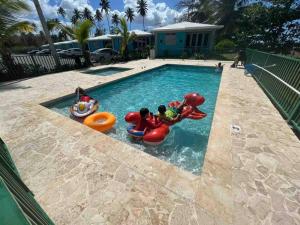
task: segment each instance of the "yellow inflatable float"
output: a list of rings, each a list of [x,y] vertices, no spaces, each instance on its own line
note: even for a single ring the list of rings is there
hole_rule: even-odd
[[[103,132],[110,130],[114,125],[116,121],[116,119],[114,115],[108,112],[98,112],[100,113],[95,113],[85,118],[83,123],[91,128],[92,128],[98,131]]]

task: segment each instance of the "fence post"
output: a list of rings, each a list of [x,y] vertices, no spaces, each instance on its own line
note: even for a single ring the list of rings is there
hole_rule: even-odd
[[[293,110],[290,115],[287,119],[288,124],[294,117],[297,113],[300,108],[300,98],[297,104]]]

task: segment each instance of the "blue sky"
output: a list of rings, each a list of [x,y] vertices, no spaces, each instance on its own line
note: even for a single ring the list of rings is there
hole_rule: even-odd
[[[176,9],[176,5],[179,0],[147,0],[148,4],[148,12],[145,18],[145,23],[146,29],[150,29],[154,27],[161,26],[173,23],[183,13]],[[67,18],[65,22],[69,22],[72,15],[74,8],[82,10],[86,7],[90,9],[94,13],[96,9],[100,7],[99,4],[100,0],[39,0],[42,9],[46,18],[55,18],[60,17],[56,14],[58,7],[62,6],[66,10],[67,14]],[[110,0],[111,9],[110,16],[115,13],[120,16],[124,16],[124,12],[125,8],[130,7],[136,10],[136,4],[137,0]],[[35,11],[34,6],[31,0],[26,0],[32,9],[32,12],[25,15],[22,17],[34,22],[40,27],[38,17]],[[136,14],[135,20],[132,25],[132,29],[142,29],[142,17]],[[105,16],[103,21],[103,25],[107,30],[107,21]]]

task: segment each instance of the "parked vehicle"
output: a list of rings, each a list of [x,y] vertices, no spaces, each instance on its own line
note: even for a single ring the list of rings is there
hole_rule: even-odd
[[[28,52],[27,53],[27,54],[32,55],[34,55],[38,52],[40,51],[38,50],[32,50]]]
[[[101,48],[103,49],[98,49],[90,53],[91,57],[91,60],[95,62],[101,62],[107,60],[112,60],[118,57],[119,57],[119,53],[116,51],[110,48]]]
[[[36,55],[50,55],[51,53],[49,49],[44,49],[42,50],[37,52]]]
[[[72,56],[82,56],[83,54],[81,49],[79,48],[72,48],[68,49],[67,55]]]

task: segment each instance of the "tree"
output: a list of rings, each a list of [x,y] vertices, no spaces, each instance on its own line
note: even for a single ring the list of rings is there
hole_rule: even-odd
[[[65,18],[66,14],[65,10],[61,7],[59,7],[57,11],[58,15],[61,15],[64,20]]]
[[[127,22],[128,20],[130,23],[130,31],[131,29],[131,24],[134,19],[134,12],[132,8],[128,7],[125,12],[127,18]]]
[[[13,70],[18,71],[18,69],[14,63],[12,58],[11,53],[8,47],[13,36],[22,32],[30,32],[34,30],[34,28],[30,22],[26,21],[20,21],[16,16],[16,15],[29,10],[29,6],[25,3],[21,1],[17,0],[0,0],[0,53],[3,61],[9,71]]]
[[[119,18],[118,13],[117,15],[116,13],[112,15],[112,22],[115,26],[116,28],[119,24]]]
[[[46,21],[46,24],[49,31],[51,35],[53,35],[53,31],[56,30],[56,24],[61,22],[56,18],[54,19],[50,19]]]
[[[128,43],[133,40],[134,40],[136,36],[135,33],[129,33],[127,25],[126,20],[123,16],[120,20],[120,33],[122,42],[121,43],[121,49],[120,49],[122,57],[126,60],[128,59]]]
[[[91,66],[92,64],[90,59],[90,55],[88,51],[88,39],[92,29],[93,25],[93,23],[88,19],[85,20],[76,22],[75,26],[71,27],[63,25],[59,23],[56,24],[57,28],[65,32],[71,39],[76,40],[77,40],[82,50],[85,60],[85,65],[87,66]]]
[[[100,36],[104,34],[105,33],[102,27],[101,22],[103,19],[103,17],[101,12],[98,8],[95,13],[94,19],[95,21],[96,27],[95,36]]]
[[[75,18],[77,22],[79,20],[82,19],[82,15],[80,11],[78,9],[74,9],[73,12],[74,20]]]
[[[108,24],[108,29],[110,29],[109,16],[110,7],[110,3],[109,0],[100,0],[101,13],[102,12],[104,11],[105,12]]]
[[[183,18],[188,18],[189,21],[203,23],[211,23],[220,25],[224,25],[222,32],[226,34],[230,33],[234,30],[235,26],[235,22],[239,14],[240,9],[248,5],[250,1],[248,0],[200,0],[196,1],[190,0],[180,0],[176,7],[183,9],[187,9],[187,12],[183,14]]]
[[[238,29],[234,36],[240,46],[248,46],[263,49],[270,51],[270,50],[284,53],[290,50],[294,44],[299,43],[300,29],[299,14],[300,16],[300,2],[295,0],[263,0],[263,1],[251,4],[243,9],[241,15],[237,21],[236,25]]]
[[[144,19],[147,13],[148,9],[148,5],[146,0],[138,0],[137,3],[137,11],[143,18],[143,28],[145,31]]]
[[[82,14],[83,19],[89,19],[92,23],[94,20],[92,14],[92,12],[86,7],[85,7]]]

